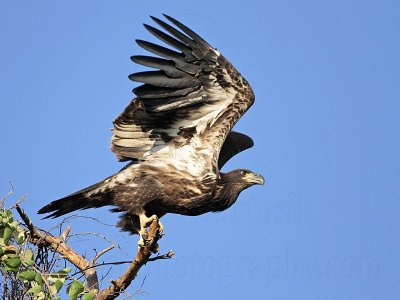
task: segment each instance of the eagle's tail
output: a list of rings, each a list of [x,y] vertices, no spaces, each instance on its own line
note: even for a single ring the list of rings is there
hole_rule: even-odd
[[[84,209],[106,206],[111,204],[112,198],[112,194],[111,190],[107,186],[108,181],[109,177],[106,180],[102,181],[77,192],[63,198],[54,201],[41,208],[38,212],[39,214],[52,213],[44,218],[55,218],[74,211]]]

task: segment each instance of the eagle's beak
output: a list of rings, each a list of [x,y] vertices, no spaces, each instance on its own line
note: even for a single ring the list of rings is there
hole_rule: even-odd
[[[265,181],[264,177],[262,175],[255,173],[251,173],[248,179],[248,181],[254,184],[263,185],[264,185]]]

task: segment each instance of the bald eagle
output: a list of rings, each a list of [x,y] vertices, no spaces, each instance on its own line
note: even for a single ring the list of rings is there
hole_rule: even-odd
[[[234,170],[226,173],[220,172],[225,163],[236,154],[253,146],[252,138],[231,129],[239,119],[253,104],[255,99],[254,94],[249,84],[225,57],[197,34],[174,18],[165,15],[166,21],[151,17],[161,30],[144,23],[147,30],[158,39],[172,48],[168,48],[146,41],[136,39],[137,45],[158,56],[131,56],[132,61],[155,70],[130,74],[129,79],[143,84],[132,90],[136,96],[119,116],[114,121],[111,148],[119,161],[130,161],[122,170],[98,183],[58,200],[52,202],[40,209],[38,213],[51,213],[47,217],[57,217],[78,210],[113,205],[113,212],[122,212],[118,226],[125,231],[144,236],[151,221],[170,213],[193,216],[211,212],[219,212],[231,207],[244,189],[256,184],[264,185],[264,177],[245,169]]]

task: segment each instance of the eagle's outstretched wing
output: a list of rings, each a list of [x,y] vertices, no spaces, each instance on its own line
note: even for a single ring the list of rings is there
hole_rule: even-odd
[[[221,54],[198,35],[177,20],[164,15],[176,28],[155,17],[151,18],[169,34],[148,25],[144,25],[150,33],[179,52],[146,41],[136,40],[140,47],[160,57],[144,56],[131,56],[132,61],[157,70],[135,73],[129,76],[131,80],[145,83],[133,90],[137,97],[133,100],[119,117],[115,120],[111,148],[119,160],[142,160],[166,146],[175,146],[187,144],[195,135],[213,146],[214,161],[217,162],[220,150],[227,136],[236,122],[254,102],[254,95],[251,88],[247,82],[240,74]],[[238,149],[233,152],[225,154],[223,160],[219,163],[220,167],[231,157],[242,150]],[[247,143],[245,148],[253,146]]]

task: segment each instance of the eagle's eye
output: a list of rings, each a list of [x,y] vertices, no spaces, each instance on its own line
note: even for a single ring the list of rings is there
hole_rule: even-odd
[[[247,172],[242,170],[241,173],[242,176],[244,176],[248,173]]]

